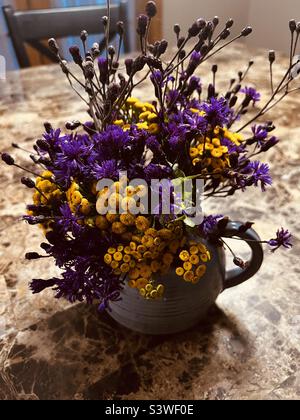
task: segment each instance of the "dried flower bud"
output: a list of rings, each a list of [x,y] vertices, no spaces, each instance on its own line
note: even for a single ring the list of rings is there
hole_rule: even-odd
[[[174,27],[174,31],[177,36],[178,37],[179,37],[181,30],[181,28],[179,24],[175,24]]]
[[[194,22],[192,26],[188,29],[188,34],[189,38],[195,37],[199,34],[200,30],[200,28],[198,24],[198,22]]]
[[[38,253],[34,252],[30,252],[25,254],[25,259],[29,260],[33,260],[40,259],[41,257]]]
[[[198,25],[201,31],[202,30],[205,28],[206,24],[206,20],[202,18],[199,18],[197,21]]]
[[[226,29],[230,29],[234,24],[234,21],[231,17],[226,23]]]
[[[233,261],[235,265],[243,269],[245,269],[249,266],[249,262],[244,262],[241,258],[235,257]]]
[[[134,62],[132,58],[131,60],[130,58],[125,60],[126,71],[128,76],[130,76],[132,74],[133,70],[133,66]]]
[[[230,108],[234,107],[236,105],[238,98],[235,94],[231,99],[229,103]]]
[[[215,97],[215,87],[211,84],[209,84],[208,89],[208,95],[207,99],[209,100],[214,97]]]
[[[119,21],[116,26],[117,28],[117,33],[121,36],[123,36],[124,32],[124,23],[123,21]]]
[[[81,40],[82,42],[86,42],[86,41],[88,37],[88,32],[85,30],[83,30],[80,35]]]
[[[186,57],[186,51],[185,50],[181,50],[179,54],[179,59],[182,60]]]
[[[58,53],[59,49],[58,45],[55,39],[53,38],[52,38],[48,40],[48,45],[52,53],[54,53],[56,55]]]
[[[36,142],[36,144],[40,150],[47,151],[51,150],[50,149],[50,146],[48,142],[46,140],[42,139],[38,139]]]
[[[146,34],[148,23],[149,20],[147,15],[146,15],[143,14],[138,17],[137,29],[137,33],[142,37],[144,37]]]
[[[93,62],[85,60],[83,63],[84,76],[89,80],[92,80],[95,74],[95,71]]]
[[[108,54],[113,57],[115,55],[116,51],[114,46],[112,45],[111,44],[108,48]]]
[[[276,54],[274,50],[270,50],[269,53],[269,61],[272,65],[275,61],[276,59]]]
[[[213,65],[212,67],[212,71],[214,74],[217,73],[218,69],[218,66],[217,65]]]
[[[269,150],[277,144],[278,144],[279,140],[277,137],[273,136],[268,140],[268,141],[261,146],[261,151],[264,152],[265,152]]]
[[[162,40],[160,43],[158,50],[158,54],[159,56],[163,55],[166,51],[168,47],[168,42],[166,40]]]
[[[241,226],[240,225],[239,232],[241,233],[245,233],[250,229],[251,229],[254,224],[253,222],[246,222],[246,223]]]
[[[220,38],[223,40],[227,39],[230,35],[231,33],[229,29],[227,28],[220,34]]]
[[[148,4],[147,2],[145,10],[148,17],[151,18],[155,17],[157,13],[157,7],[155,2],[153,1],[148,1]]]
[[[219,21],[220,21],[218,16],[215,16],[212,21],[215,27],[217,27],[219,23]]]
[[[200,63],[201,61],[201,53],[194,51],[191,56],[190,61],[186,70],[186,74],[188,78],[189,77],[193,74]]]
[[[229,217],[225,217],[219,221],[218,224],[218,228],[220,231],[224,231],[222,230],[226,229],[227,226],[230,220]]]
[[[47,134],[50,134],[53,129],[52,125],[51,124],[51,123],[46,121],[45,123],[44,121],[44,127]]]
[[[201,39],[204,40],[208,39],[211,35],[213,30],[213,26],[212,22],[207,22],[207,23],[204,29],[202,30],[201,35]]]
[[[72,130],[72,131],[77,129],[78,128],[82,125],[80,122],[81,121],[68,121],[70,122],[66,122],[65,126],[67,130]]]
[[[208,45],[204,44],[205,45],[202,45],[200,52],[201,55],[204,56],[206,55],[209,49]]]
[[[299,33],[300,35],[300,22],[298,22],[297,25],[296,30],[298,35]]]
[[[294,33],[296,31],[297,27],[296,21],[293,19],[289,21],[289,27],[291,32]]]
[[[98,60],[98,66],[100,74],[100,81],[102,84],[106,84],[108,80],[108,74],[109,76],[108,69],[108,62],[106,58],[102,57],[101,56]]]
[[[102,19],[102,23],[104,27],[105,28],[106,28],[108,24],[108,20],[109,20],[107,16],[103,16]]]
[[[12,166],[16,163],[15,162],[12,156],[6,153],[2,153],[1,156],[2,159],[7,165]]]
[[[146,63],[145,57],[144,56],[140,56],[136,58],[133,64],[133,69],[134,73],[141,71],[144,67]]]
[[[248,26],[249,27],[246,27],[242,30],[241,35],[244,37],[246,37],[250,35],[253,31],[252,27]]]
[[[35,187],[35,182],[31,179],[27,177],[22,177],[21,179],[21,183],[27,187],[27,188],[34,189]]]
[[[77,46],[71,46],[69,49],[69,51],[72,57],[74,62],[79,65],[81,66],[83,60],[81,56],[79,47]]]

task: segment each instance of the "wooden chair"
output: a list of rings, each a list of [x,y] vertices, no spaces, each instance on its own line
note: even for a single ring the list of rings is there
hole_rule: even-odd
[[[25,11],[16,11],[10,6],[2,6],[9,32],[19,64],[21,68],[30,67],[30,61],[25,47],[26,43],[33,47],[42,54],[48,57],[52,61],[56,63],[57,59],[41,41],[52,37],[57,38],[62,38],[70,36],[79,36],[83,29],[87,30],[89,34],[102,34],[102,43],[103,41],[103,27],[101,21],[101,17],[107,14],[106,6],[91,6],[49,9]],[[128,2],[123,0],[120,4],[111,6],[111,28],[110,39],[114,38],[116,23],[121,20],[125,22],[125,31],[124,48],[126,53],[130,51],[127,14],[128,12]]]

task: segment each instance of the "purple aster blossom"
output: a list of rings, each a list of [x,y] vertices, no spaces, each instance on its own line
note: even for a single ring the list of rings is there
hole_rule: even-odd
[[[281,247],[288,249],[292,248],[293,244],[292,243],[292,235],[289,231],[284,229],[285,228],[282,228],[278,230],[276,234],[276,238],[272,239],[269,242],[268,240],[268,244],[272,249],[273,247],[272,252],[274,252]]]
[[[151,163],[145,168],[144,169],[144,177],[147,182],[151,182],[151,180],[156,179],[158,180],[168,178],[171,176],[172,172],[171,168],[167,167],[169,166],[154,164],[155,163]]]
[[[219,220],[223,219],[224,216],[222,215],[208,215],[210,216],[205,216],[202,222],[198,227],[200,234],[205,238],[209,237],[210,235],[214,233],[215,229],[216,228],[219,221]]]
[[[246,87],[242,89],[241,90],[240,92],[245,94],[246,95],[246,99],[247,105],[245,106],[248,106],[250,102],[254,102],[252,103],[254,104],[260,101],[261,97],[261,94],[255,89],[251,87]]]
[[[64,233],[71,232],[72,232],[73,235],[77,236],[81,233],[84,228],[80,225],[79,226],[78,221],[84,219],[84,216],[78,216],[72,213],[72,212],[68,203],[64,203],[60,208],[61,217],[59,219],[57,223],[57,225],[61,227]]]
[[[93,177],[97,180],[101,180],[101,179],[105,178],[113,180],[116,180],[119,176],[120,167],[118,162],[113,159],[102,162],[101,164],[96,164],[93,166],[92,173]]]
[[[219,126],[223,127],[227,125],[232,117],[233,111],[229,107],[226,100],[223,98],[219,99],[212,97],[209,102],[203,103],[200,109],[205,112],[206,115],[204,117],[209,124],[213,127]]]
[[[252,130],[253,135],[253,139],[259,146],[263,145],[266,140],[268,136],[268,132],[265,126],[259,125],[255,125],[251,128]]]
[[[236,175],[236,185],[244,190],[247,187],[253,185],[257,187],[260,185],[263,192],[265,192],[268,185],[272,185],[272,179],[270,175],[270,169],[268,164],[263,163],[259,161],[250,162],[239,171]]]
[[[161,71],[157,70],[151,74],[150,79],[155,86],[162,86],[163,84],[163,75]]]

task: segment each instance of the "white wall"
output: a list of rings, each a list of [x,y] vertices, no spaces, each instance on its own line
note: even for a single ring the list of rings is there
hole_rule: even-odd
[[[198,18],[202,17],[206,19],[210,19],[217,15],[222,21],[226,21],[229,18],[233,18],[238,23],[237,28],[248,25],[249,5],[250,0],[169,0],[163,0],[164,37],[171,42],[175,36],[173,30],[174,23],[179,23],[184,31]]]
[[[269,49],[274,49],[286,51],[289,51],[290,39],[290,34],[288,26],[288,22],[292,19],[300,20],[300,0],[250,0],[249,20],[254,30],[253,34],[247,41],[248,44],[254,46],[260,46]]]
[[[188,26],[199,17],[203,17],[209,19],[217,14],[223,22],[231,16],[236,22],[236,33],[242,26],[251,25],[254,29],[254,33],[245,41],[251,46],[288,51],[289,39],[288,21],[293,18],[300,21],[300,0],[195,0],[163,0],[164,25],[164,37],[170,41],[174,41],[173,27],[174,23],[180,23],[183,29],[187,29]]]

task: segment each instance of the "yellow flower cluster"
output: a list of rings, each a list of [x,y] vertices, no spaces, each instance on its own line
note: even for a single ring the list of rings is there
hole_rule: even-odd
[[[106,187],[96,195],[98,199],[96,207],[99,214],[103,214],[103,212],[108,211],[116,213],[129,212],[136,213],[138,209],[142,213],[145,209],[141,201],[141,199],[147,195],[148,189],[145,185],[141,185],[136,187],[130,186],[125,186],[128,181],[124,179],[119,182],[114,183],[111,188]]]
[[[183,277],[184,281],[196,284],[203,277],[207,269],[205,264],[211,260],[211,255],[205,245],[201,243],[197,243],[196,241],[189,241],[189,248],[182,250],[179,255],[179,259],[181,260],[182,264],[176,268],[176,273],[179,277]]]
[[[90,214],[91,210],[91,205],[87,199],[83,197],[82,193],[80,192],[80,188],[78,184],[74,181],[73,181],[70,187],[66,193],[66,197],[71,210],[74,213],[78,212],[78,211],[84,215],[88,216]]]
[[[49,171],[44,171],[41,176],[36,178],[36,185],[37,189],[33,195],[33,203],[36,205],[50,205],[54,201],[60,200],[62,193],[56,184],[52,182],[52,178],[53,174]]]
[[[228,151],[228,147],[222,146],[221,141],[222,138],[226,138],[236,145],[240,145],[240,141],[242,140],[242,136],[238,133],[233,133],[226,129],[221,128],[217,127],[214,131],[213,136],[204,138],[203,136],[198,137],[190,149],[190,155],[192,162],[194,166],[201,164],[202,168],[208,171],[217,175],[221,173],[224,169],[229,167],[230,163]]]
[[[159,125],[157,123],[157,116],[155,108],[153,105],[147,102],[145,103],[138,100],[137,98],[132,97],[127,100],[125,105],[123,109],[124,115],[124,119],[116,120],[115,125],[121,126],[125,130],[130,129],[130,124],[136,122],[136,126],[140,129],[147,130],[150,134],[154,134],[158,133],[159,129]]]
[[[117,248],[110,248],[104,258],[106,264],[110,265],[117,275],[124,273],[128,276],[128,283],[130,287],[138,289],[141,295],[147,299],[154,299],[162,296],[164,289],[163,284],[155,285],[155,275],[163,275],[168,273],[178,251],[185,243],[183,236],[183,228],[181,222],[170,224],[169,228],[165,228],[158,230],[150,227],[149,223],[149,219],[143,216],[138,216],[135,220],[135,226],[136,230],[129,245],[124,247],[121,245]]]

